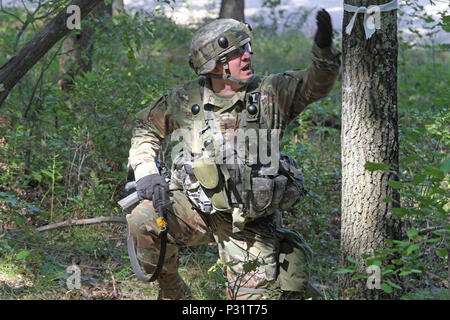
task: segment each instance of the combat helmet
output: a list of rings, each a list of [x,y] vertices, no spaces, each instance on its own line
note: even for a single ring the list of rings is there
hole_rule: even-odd
[[[245,84],[251,82],[252,78],[245,80],[239,80],[232,77],[229,70],[227,60],[227,54],[242,47],[252,53],[250,44],[252,39],[251,28],[249,24],[240,22],[233,19],[217,19],[201,27],[195,34],[192,39],[190,44],[189,63],[190,65],[198,75],[206,75],[213,71],[216,66],[217,61],[222,62],[227,75],[222,76],[209,75],[230,80],[241,84]]]

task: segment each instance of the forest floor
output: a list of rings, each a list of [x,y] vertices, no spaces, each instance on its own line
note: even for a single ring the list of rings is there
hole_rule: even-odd
[[[144,283],[137,279],[131,268],[128,255],[126,241],[127,234],[126,225],[122,223],[106,223],[65,227],[39,233],[32,229],[26,230],[18,229],[13,222],[10,229],[4,229],[3,250],[0,250],[0,299],[27,300],[108,300],[112,299],[123,300],[157,300],[158,289],[154,283]],[[212,243],[208,245],[181,248],[179,273],[191,289],[196,300],[225,300],[225,281],[220,271],[208,271],[216,262],[218,258],[217,246]],[[337,267],[337,248],[338,238],[331,238],[338,233],[340,222],[336,219],[332,233],[326,232],[328,238],[321,241],[323,247],[316,252],[312,274],[312,282],[322,289],[326,299],[335,299],[338,291],[336,277],[328,271]],[[81,286],[77,289],[71,277],[74,273],[68,268],[74,264],[80,269]],[[300,220],[286,214],[285,225],[300,230],[302,224]],[[36,224],[32,217],[26,216],[29,225]],[[42,222],[38,215],[36,221]]]
[[[89,226],[75,226],[46,232],[37,236],[27,236],[21,231],[9,232],[5,234],[10,243],[15,243],[22,248],[27,248],[28,254],[4,255],[0,262],[0,299],[43,300],[86,300],[111,299],[155,300],[157,296],[157,286],[153,283],[143,283],[133,274],[129,261],[126,243],[127,232],[125,224],[109,223]],[[191,248],[182,248],[180,252],[180,265],[179,272],[194,293],[194,298],[199,300],[206,299],[225,299],[224,287],[219,274],[208,272],[208,268],[217,261],[216,246],[205,245]],[[74,272],[66,269],[73,264],[80,268],[81,286],[77,289],[70,277]]]

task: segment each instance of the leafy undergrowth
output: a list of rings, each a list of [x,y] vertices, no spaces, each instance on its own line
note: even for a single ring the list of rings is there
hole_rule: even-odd
[[[155,300],[158,293],[156,285],[140,282],[131,270],[126,245],[126,226],[121,224],[104,224],[91,226],[75,226],[33,235],[26,235],[21,231],[7,232],[2,240],[0,254],[0,299],[45,300],[87,300],[110,299]],[[180,252],[180,274],[192,290],[195,299],[225,299],[223,278],[217,273],[209,273],[205,266],[214,264],[217,258],[215,247],[205,245],[193,248],[183,248]],[[74,264],[80,268],[80,288],[72,278],[76,274],[68,268]]]

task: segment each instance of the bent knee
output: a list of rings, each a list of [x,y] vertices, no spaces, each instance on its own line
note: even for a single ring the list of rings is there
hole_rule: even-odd
[[[152,231],[152,222],[156,221],[158,215],[154,209],[151,201],[147,200],[143,200],[130,214],[126,215],[127,222],[130,229],[131,234],[134,236],[141,234],[147,234]]]

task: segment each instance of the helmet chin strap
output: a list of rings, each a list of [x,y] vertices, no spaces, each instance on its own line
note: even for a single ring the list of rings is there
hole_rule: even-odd
[[[224,56],[220,58],[220,62],[222,62],[224,68],[226,73],[226,75],[220,75],[210,74],[211,77],[220,79],[229,80],[240,85],[246,85],[252,82],[254,77],[254,75],[252,75],[252,77],[243,80],[237,79],[231,76],[231,72],[230,72],[228,63],[226,59],[226,56]]]

